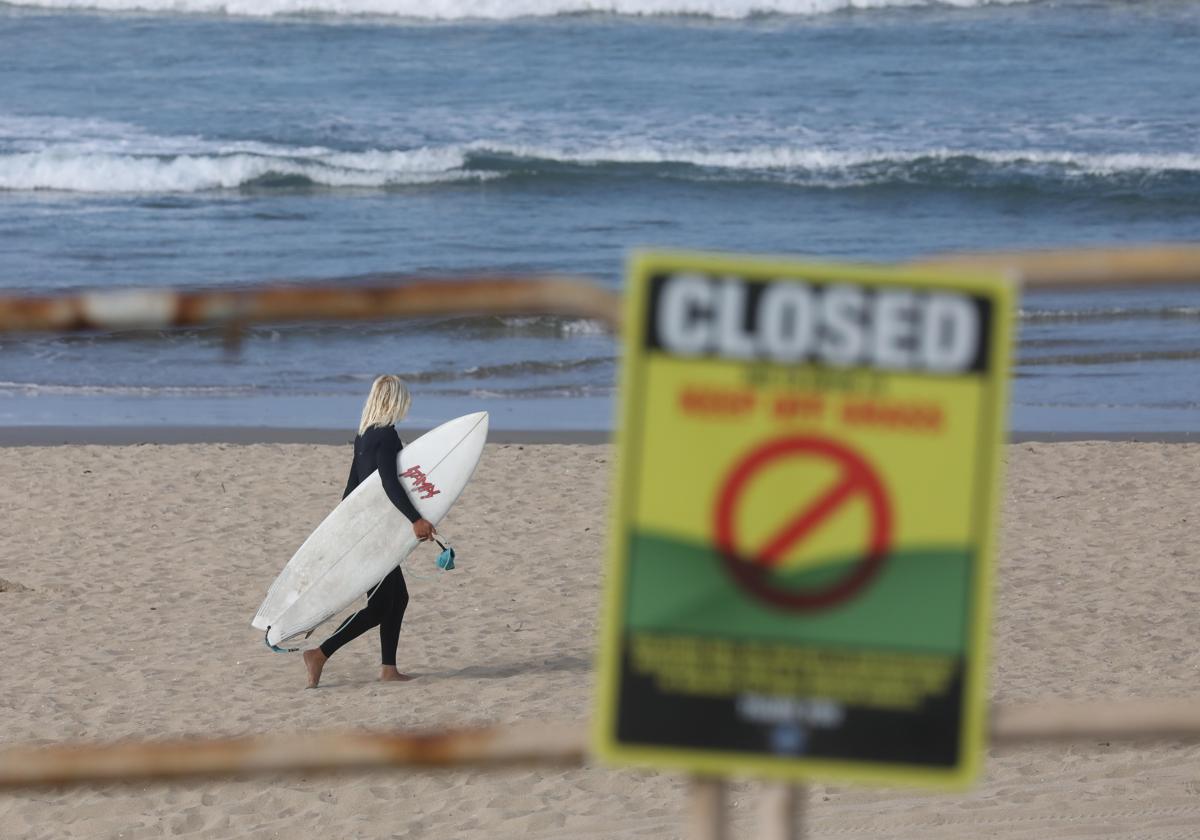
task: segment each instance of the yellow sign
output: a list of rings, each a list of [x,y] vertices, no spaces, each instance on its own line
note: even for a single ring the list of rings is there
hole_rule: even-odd
[[[644,253],[633,259],[627,288],[618,479],[603,622],[595,748],[608,760],[712,773],[745,772],[795,779],[838,776],[885,782],[964,784],[978,772],[984,738],[986,650],[995,513],[1005,415],[1014,289],[1001,278],[809,264],[693,253]]]

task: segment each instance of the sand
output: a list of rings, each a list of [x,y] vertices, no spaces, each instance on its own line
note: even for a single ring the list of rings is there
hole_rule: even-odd
[[[320,690],[306,691],[299,657],[270,654],[248,624],[269,582],[298,543],[339,499],[349,448],[330,444],[210,444],[0,447],[0,623],[5,644],[0,666],[0,745],[364,727],[422,727],[529,720],[578,721],[588,716],[611,452],[609,445],[489,445],[478,474],[441,530],[457,545],[460,568],[448,575],[418,578],[410,578],[412,601],[401,639],[400,666],[420,679],[408,684],[378,684],[377,638],[364,636],[330,660]],[[998,702],[1200,695],[1196,478],[1200,473],[1200,444],[1101,442],[1009,445],[992,692]],[[0,793],[0,839],[21,838],[493,838],[682,837],[683,783],[676,775],[589,768],[320,776]],[[1200,836],[1200,742],[1096,742],[1010,748],[991,755],[980,786],[965,795],[813,784],[809,825],[812,838],[1179,838]],[[736,836],[754,837],[758,787],[740,782],[731,790]]]

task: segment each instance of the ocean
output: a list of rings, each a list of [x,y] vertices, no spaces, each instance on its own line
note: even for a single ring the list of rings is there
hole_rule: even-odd
[[[952,251],[1200,240],[1200,4],[1196,2],[820,0],[40,0],[0,3],[0,292],[37,294],[130,287],[215,287],[280,280],[306,282],[390,272],[451,275],[478,271],[579,273],[618,289],[631,248],[696,248],[859,261],[897,261]],[[610,429],[618,347],[599,325],[579,318],[462,318],[382,323],[254,328],[236,355],[225,352],[219,332],[202,330],[0,338],[0,425],[185,425],[353,428],[370,379],[379,372],[398,372],[413,383],[416,427],[472,410],[489,409],[496,429]],[[1021,304],[1011,426],[1015,431],[1200,432],[1200,288],[1026,295]]]

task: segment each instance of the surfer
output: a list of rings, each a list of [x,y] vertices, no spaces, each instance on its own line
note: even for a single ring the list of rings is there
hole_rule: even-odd
[[[345,498],[366,478],[378,469],[386,494],[392,503],[412,524],[414,534],[421,541],[429,540],[436,532],[432,524],[421,516],[399,480],[396,467],[402,445],[394,425],[406,416],[412,398],[405,383],[395,375],[384,375],[375,378],[363,409],[348,480],[343,496]],[[366,606],[351,616],[318,648],[303,653],[309,689],[317,687],[325,663],[339,648],[374,627],[379,626],[381,648],[381,681],[406,681],[413,678],[398,671],[396,664],[396,653],[403,615],[410,599],[401,569],[397,566],[369,592]]]

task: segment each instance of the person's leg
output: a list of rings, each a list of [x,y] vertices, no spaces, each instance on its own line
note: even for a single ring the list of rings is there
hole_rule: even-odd
[[[390,591],[389,608],[383,616],[380,625],[381,661],[381,681],[408,681],[410,677],[398,671],[396,667],[396,654],[403,617],[409,601],[409,595],[401,569],[397,567],[381,585],[387,585]]]
[[[387,607],[387,598],[382,596],[382,582],[368,593],[367,604],[360,610],[346,619],[333,634],[318,648],[306,651],[303,655],[308,677],[307,687],[313,688],[317,687],[325,663],[338,649],[380,623]]]

